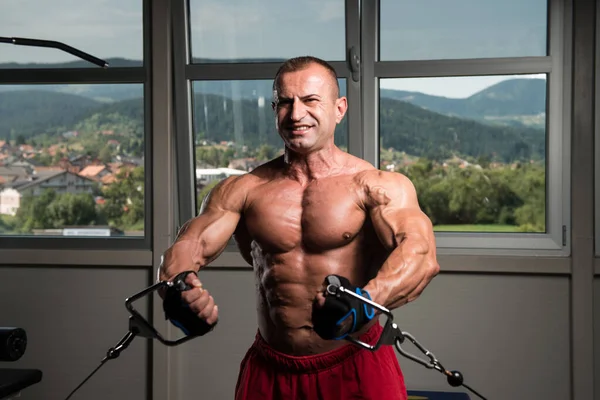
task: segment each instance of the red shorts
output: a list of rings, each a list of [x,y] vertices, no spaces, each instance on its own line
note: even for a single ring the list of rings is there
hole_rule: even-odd
[[[326,353],[308,356],[290,356],[272,349],[258,333],[255,341],[248,351],[242,362],[235,392],[235,400],[347,400],[351,399],[380,400],[407,400],[407,394],[402,373],[392,346],[383,346],[374,352],[350,344]],[[381,324],[377,323],[359,338],[364,342],[373,345],[377,340],[382,330]]]

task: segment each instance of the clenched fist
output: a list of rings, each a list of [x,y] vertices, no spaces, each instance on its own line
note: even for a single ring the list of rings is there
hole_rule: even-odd
[[[212,330],[218,321],[218,307],[215,303],[214,299],[207,290],[203,288],[201,283],[197,276],[194,272],[189,272],[185,278],[184,282],[188,285],[189,289],[182,291],[174,286],[168,288],[164,297],[163,306],[166,318],[183,331],[186,335],[201,336]]]

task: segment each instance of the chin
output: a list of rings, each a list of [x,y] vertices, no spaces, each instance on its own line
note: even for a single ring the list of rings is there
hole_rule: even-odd
[[[287,140],[286,143],[289,148],[293,150],[296,150],[309,149],[314,145],[307,142],[302,138],[298,139],[295,139]]]

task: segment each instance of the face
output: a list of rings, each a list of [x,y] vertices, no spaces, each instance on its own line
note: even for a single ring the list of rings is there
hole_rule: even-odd
[[[288,148],[293,151],[304,154],[321,149],[328,144],[332,144],[336,125],[341,121],[345,114],[347,107],[347,101],[345,97],[338,98],[336,83],[325,68],[317,64],[311,64],[307,68],[294,72],[286,73],[280,76],[279,88],[275,95],[273,106],[276,116],[276,122],[279,133]]]

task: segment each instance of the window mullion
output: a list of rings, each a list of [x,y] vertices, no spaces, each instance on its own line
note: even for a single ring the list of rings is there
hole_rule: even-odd
[[[178,22],[172,26],[173,31],[174,75],[174,122],[176,154],[175,162],[176,174],[176,192],[178,211],[178,222],[180,226],[195,215],[195,201],[194,144],[191,114],[192,103],[190,82],[185,73],[189,58],[189,45],[190,41],[189,34],[186,2],[176,2],[172,10],[173,20]]]
[[[360,2],[357,0],[347,0],[345,4],[346,6],[345,20],[346,30],[346,57],[345,70],[348,71],[346,82],[347,97],[349,106],[346,116],[348,129],[348,152],[358,157],[363,158],[362,133],[362,119],[361,78],[359,69],[358,79],[354,79],[350,66],[349,57],[352,49],[360,58],[361,54]]]
[[[378,168],[379,162],[379,144],[378,123],[379,119],[378,94],[378,90],[377,79],[375,75],[375,64],[378,58],[378,26],[379,0],[372,1],[374,2],[362,1],[361,5],[361,85],[362,114],[362,132],[363,158]]]
[[[0,69],[0,84],[52,84],[101,83],[105,84],[112,83],[131,83],[144,82],[146,79],[146,67],[118,68],[112,68],[110,67],[106,69],[96,68],[60,69]]]
[[[479,59],[430,60],[406,61],[393,61],[379,62],[375,64],[375,76],[379,78],[407,78],[430,77],[466,76],[487,75],[535,74],[549,72],[553,70],[554,64],[552,58],[548,57],[491,58]]]

